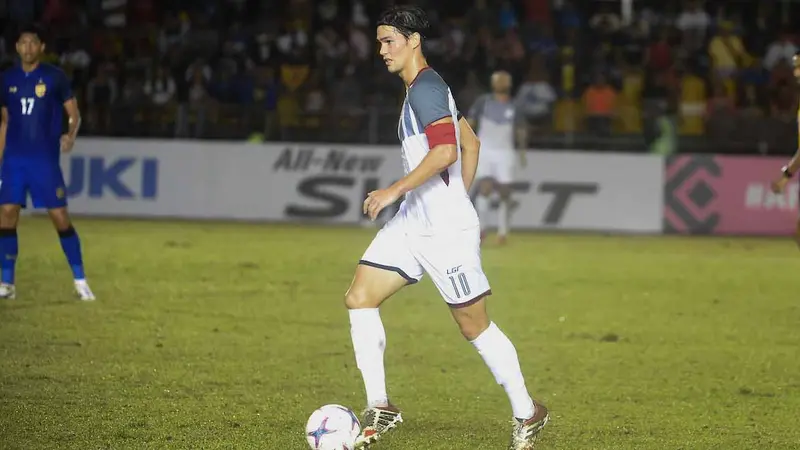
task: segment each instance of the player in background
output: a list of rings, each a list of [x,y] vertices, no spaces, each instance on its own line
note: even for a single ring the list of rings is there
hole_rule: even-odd
[[[798,136],[798,149],[792,159],[781,170],[780,176],[772,182],[772,189],[774,193],[778,194],[782,193],[788,183],[800,168],[800,107],[797,114]],[[796,82],[800,85],[800,51],[793,56],[793,71]],[[795,230],[794,239],[800,249],[800,217],[798,217]]]
[[[369,193],[363,205],[364,213],[374,220],[382,210],[404,195],[404,200],[395,216],[379,231],[359,262],[345,298],[356,361],[364,382],[367,400],[357,447],[368,446],[403,421],[400,410],[390,402],[386,387],[384,361],[386,335],[379,311],[381,304],[405,286],[417,283],[427,272],[445,301],[463,336],[473,345],[509,398],[514,419],[510,448],[514,450],[531,449],[538,433],[549,420],[547,408],[532,399],[527,390],[514,344],[487,315],[485,299],[491,292],[489,283],[482,269],[480,250],[480,226],[477,215],[468,195],[475,174],[480,144],[466,120],[461,118],[448,85],[427,63],[421,48],[424,30],[428,28],[428,21],[422,9],[410,6],[397,6],[382,15],[376,28],[381,55],[389,71],[400,76],[407,88],[398,125],[398,133],[405,176],[390,187]]]
[[[513,181],[514,168],[518,161],[523,168],[526,162],[525,153],[527,142],[527,124],[525,115],[517,109],[511,96],[512,82],[511,75],[504,71],[497,71],[491,77],[491,93],[480,96],[469,110],[468,119],[471,126],[476,129],[482,146],[481,155],[476,176],[478,183],[478,191],[475,197],[475,206],[481,223],[482,239],[484,238],[487,220],[490,210],[492,195],[499,194],[498,221],[498,243],[502,244],[506,242],[510,224],[511,185]]]
[[[0,298],[15,298],[15,266],[18,255],[17,227],[21,207],[26,206],[28,193],[35,208],[46,208],[60,238],[61,245],[73,274],[75,288],[81,300],[90,301],[96,299],[85,279],[80,239],[68,216],[65,184],[60,166],[60,152],[69,152],[73,147],[81,120],[77,103],[72,93],[69,81],[62,70],[39,61],[45,47],[42,34],[35,25],[21,29],[16,45],[21,63],[9,69],[3,75],[0,97],[2,104],[2,122],[0,126],[0,149],[3,161],[0,176],[0,249],[3,257],[0,263]],[[62,135],[64,109],[68,116],[68,131]]]

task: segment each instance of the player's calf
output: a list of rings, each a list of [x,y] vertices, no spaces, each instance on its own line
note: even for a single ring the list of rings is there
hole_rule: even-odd
[[[65,229],[58,230],[58,234],[62,249],[72,272],[74,280],[85,280],[85,274],[82,257],[82,252],[80,239],[78,234],[74,227],[70,226]]]
[[[73,226],[68,222],[51,212],[51,217],[58,230],[59,239],[64,253],[73,275],[75,292],[81,301],[92,301],[96,299],[86,280],[85,271],[82,256],[82,249],[79,235]]]
[[[498,206],[498,243],[503,244],[506,242],[507,236],[509,231],[510,223],[511,197],[510,185],[501,185],[499,190],[500,198]]]
[[[494,188],[491,179],[483,179],[479,180],[477,190],[474,199],[474,205],[479,219],[481,234],[481,240],[485,239],[487,225],[491,208],[491,197]]]
[[[546,407],[535,402],[528,393],[515,347],[508,337],[489,319],[485,306],[485,302],[480,295],[477,301],[464,307],[451,307],[451,312],[458,323],[463,335],[472,343],[493,375],[496,382],[505,388],[515,420],[515,427],[512,434],[511,450],[526,450],[532,448],[535,436],[548,420]]]

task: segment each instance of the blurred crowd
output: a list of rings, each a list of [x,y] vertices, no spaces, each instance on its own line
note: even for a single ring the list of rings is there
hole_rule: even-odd
[[[789,25],[798,16],[796,5],[773,1],[634,0],[630,11],[618,1],[568,0],[424,0],[412,2],[427,9],[433,26],[424,48],[429,60],[451,86],[460,109],[466,112],[477,97],[488,90],[489,75],[498,68],[511,72],[515,82],[514,98],[529,119],[531,146],[556,146],[662,152],[689,151],[786,153],[796,149],[797,108],[791,58],[799,48]],[[0,0],[3,34],[0,57],[6,65],[13,63],[16,24],[39,20],[48,30],[47,60],[61,65],[71,78],[86,118],[84,132],[99,135],[395,143],[398,106],[404,94],[400,80],[387,72],[377,56],[374,21],[391,0],[288,0],[281,2],[254,0]]]

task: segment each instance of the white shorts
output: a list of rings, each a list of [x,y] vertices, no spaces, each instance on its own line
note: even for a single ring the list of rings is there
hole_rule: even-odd
[[[491,293],[489,282],[482,269],[480,249],[480,231],[478,227],[440,235],[424,236],[408,234],[403,224],[405,218],[397,215],[379,231],[359,262],[360,264],[396,272],[411,284],[421,281],[424,272],[428,273],[447,304],[452,307],[463,307],[471,305]]]
[[[480,152],[478,166],[476,172],[475,181],[479,180],[483,178],[491,178],[496,182],[502,184],[512,184],[513,180],[514,165],[516,164],[516,156],[514,151],[495,151],[489,150]]]

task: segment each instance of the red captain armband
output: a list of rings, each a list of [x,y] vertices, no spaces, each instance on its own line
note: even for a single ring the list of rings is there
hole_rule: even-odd
[[[449,144],[453,145],[457,145],[456,132],[455,127],[453,123],[441,123],[439,124],[431,125],[425,128],[424,130],[428,140],[429,148],[432,149],[439,145],[445,145]]]

